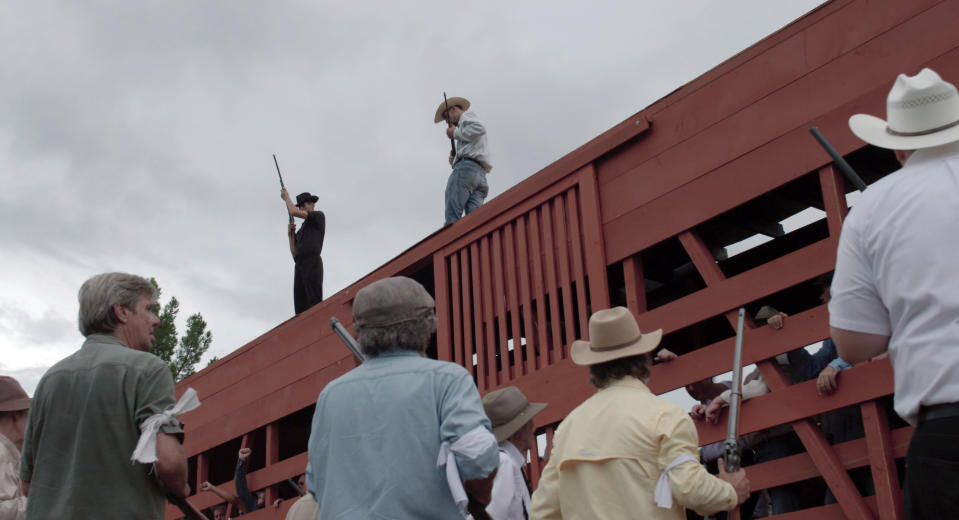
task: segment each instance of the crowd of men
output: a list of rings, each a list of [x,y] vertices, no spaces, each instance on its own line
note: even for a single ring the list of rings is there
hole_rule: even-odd
[[[365,362],[325,386],[318,398],[309,439],[304,498],[291,509],[291,518],[356,519],[381,518],[568,519],[685,518],[686,507],[703,515],[732,510],[747,500],[751,490],[744,471],[711,475],[701,463],[694,419],[678,406],[653,395],[646,385],[663,330],[641,331],[630,311],[621,307],[596,311],[589,319],[589,341],[574,341],[570,352],[573,363],[587,367],[596,392],[568,414],[555,432],[552,449],[536,490],[531,493],[525,465],[539,453],[533,435],[533,419],[547,404],[529,402],[519,389],[508,386],[481,397],[469,372],[461,366],[424,356],[436,323],[433,297],[418,283],[402,276],[375,281],[358,292],[353,303],[354,328]],[[832,339],[841,359],[857,364],[888,352],[895,374],[895,411],[916,428],[906,459],[905,504],[907,518],[948,518],[959,509],[959,306],[959,277],[954,266],[959,254],[959,105],[959,92],[926,68],[914,77],[899,75],[887,101],[888,121],[861,115],[850,118],[851,130],[868,143],[896,150],[904,168],[869,186],[851,211],[843,227],[829,306]],[[154,288],[144,277],[108,272],[88,279],[79,290],[79,329],[86,339],[80,349],[46,371],[31,400],[15,380],[0,376],[0,518],[163,518],[166,500],[191,494],[172,377],[167,365],[149,352],[158,318],[153,314]],[[689,392],[704,403],[691,416],[714,421],[728,396],[722,384],[705,381],[690,385]],[[787,355],[797,378],[816,379],[820,391],[834,391],[839,368]],[[466,140],[472,134],[468,102],[454,98],[436,114],[450,123],[450,137]],[[452,153],[450,185],[458,186],[488,170],[488,161]],[[236,510],[252,511],[265,505],[245,487],[249,450],[240,450],[236,476]],[[319,223],[309,193],[293,202],[282,192],[292,215]],[[772,309],[758,318],[781,328],[786,316]],[[301,247],[297,235],[290,240],[294,259]],[[468,212],[472,195],[458,192]]]

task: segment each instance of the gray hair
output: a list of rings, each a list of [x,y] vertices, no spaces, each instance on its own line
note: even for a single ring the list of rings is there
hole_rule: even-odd
[[[385,352],[393,350],[407,350],[419,352],[425,352],[431,336],[436,330],[437,321],[434,313],[417,318],[409,319],[399,323],[380,327],[365,326],[354,323],[358,341],[364,354],[370,357],[376,357]]]
[[[79,330],[85,337],[95,333],[112,333],[119,323],[114,310],[115,304],[134,310],[138,300],[142,295],[153,301],[156,292],[150,281],[140,276],[123,273],[104,273],[95,276],[86,281],[81,287],[78,294],[79,306]]]

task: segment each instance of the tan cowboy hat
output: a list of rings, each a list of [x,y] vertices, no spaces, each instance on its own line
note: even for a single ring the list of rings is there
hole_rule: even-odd
[[[570,351],[573,362],[578,365],[593,365],[621,358],[643,354],[650,352],[660,343],[662,336],[662,328],[645,334],[641,332],[631,312],[626,307],[615,307],[598,311],[589,318],[589,333],[590,341],[574,341]]]
[[[912,150],[943,145],[959,140],[959,93],[954,85],[944,81],[931,69],[925,68],[912,78],[900,73],[887,97],[887,114],[888,122],[874,116],[863,114],[853,115],[849,120],[850,129],[859,138],[878,147],[896,150]]]
[[[434,123],[438,123],[445,120],[443,113],[447,108],[447,106],[458,106],[465,111],[469,109],[470,103],[467,99],[460,97],[451,97],[440,103],[436,111]]]
[[[492,431],[498,443],[509,438],[546,407],[547,403],[530,403],[522,392],[516,386],[510,386],[490,392],[483,397],[484,410],[492,423]]]
[[[31,403],[31,399],[26,393],[21,386],[13,377],[7,376],[0,376],[0,412],[20,411],[29,409]]]

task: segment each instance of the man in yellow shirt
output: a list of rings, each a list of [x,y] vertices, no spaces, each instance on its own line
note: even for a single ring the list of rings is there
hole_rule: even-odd
[[[680,407],[654,396],[645,384],[650,374],[651,361],[649,354],[661,341],[662,329],[643,335],[629,310],[620,307],[595,312],[589,322],[590,341],[575,341],[570,354],[575,364],[590,366],[591,383],[600,390],[571,412],[557,429],[550,458],[532,498],[530,518],[534,520],[562,519],[605,520],[635,518],[684,520],[686,506],[703,515],[732,510],[749,497],[749,484],[743,470],[712,476],[699,464],[697,431],[689,417]]]

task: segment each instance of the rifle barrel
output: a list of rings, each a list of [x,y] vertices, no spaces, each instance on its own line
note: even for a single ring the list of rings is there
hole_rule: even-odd
[[[449,118],[448,108],[449,109],[447,97],[446,92],[444,92],[444,102],[446,113],[445,118],[448,124],[448,128],[451,124]],[[451,146],[451,154],[455,157],[456,152],[455,143],[454,139],[450,136]]]
[[[285,190],[285,186],[282,177],[276,156],[277,155],[273,154],[275,164],[281,186],[281,189]],[[288,215],[289,223],[292,224],[293,222],[293,218],[288,208]]]
[[[811,127],[810,132],[830,156],[843,174],[858,190],[863,191],[867,188],[866,184],[850,165],[845,160],[826,139],[817,127]]]
[[[738,470],[741,464],[738,441],[739,416],[742,398],[742,380],[741,373],[745,309],[741,306],[738,312],[737,334],[734,355],[734,363],[730,396],[729,411],[727,434],[724,444],[724,462],[726,466],[726,470],[731,472]]]
[[[359,345],[336,317],[330,317],[330,323],[331,327],[334,331],[346,345],[356,358],[362,362],[365,361],[365,356],[360,349]]]

